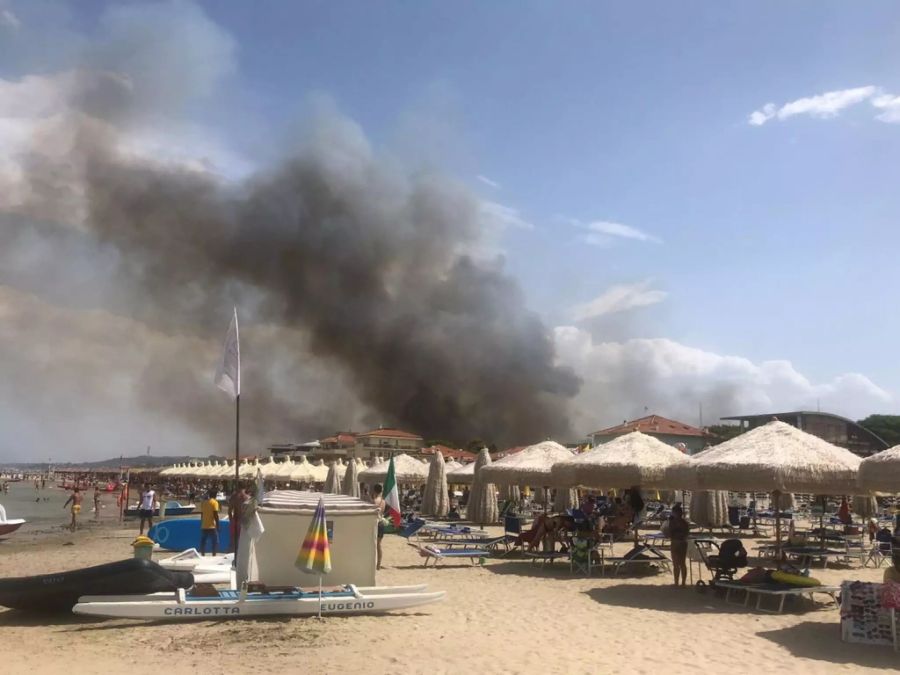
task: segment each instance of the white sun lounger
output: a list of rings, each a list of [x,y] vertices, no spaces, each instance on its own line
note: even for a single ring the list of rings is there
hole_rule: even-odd
[[[750,606],[751,597],[756,595],[756,602],[755,609],[762,612],[775,613],[782,613],[786,597],[808,596],[812,600],[814,594],[818,593],[830,596],[833,602],[837,603],[836,594],[841,590],[837,586],[787,587],[781,584],[745,584],[737,582],[717,581],[716,587],[727,589],[725,600],[731,604],[742,604],[746,607]],[[764,597],[778,598],[778,610],[762,608],[762,601]],[[733,591],[744,591],[744,602],[736,602],[729,600]]]

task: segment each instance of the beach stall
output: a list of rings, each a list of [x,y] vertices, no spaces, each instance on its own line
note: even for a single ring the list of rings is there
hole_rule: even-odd
[[[304,533],[308,530],[320,498],[325,500],[326,521],[332,560],[332,570],[328,577],[328,583],[336,585],[353,584],[360,586],[375,586],[377,510],[373,504],[348,496],[286,490],[266,492],[258,511],[265,532],[255,541],[255,553],[259,579],[270,586],[301,586],[309,583],[309,577],[294,566]]]

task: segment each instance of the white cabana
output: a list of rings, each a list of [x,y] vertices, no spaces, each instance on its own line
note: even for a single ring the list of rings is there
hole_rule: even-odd
[[[406,454],[400,454],[393,457],[395,469],[395,478],[398,484],[419,485],[424,484],[428,477],[428,466]],[[390,459],[373,466],[359,473],[359,481],[369,484],[383,483],[387,475]]]
[[[572,451],[553,441],[546,441],[530,446],[518,452],[507,456],[483,468],[486,480],[495,484],[504,484],[527,485],[534,487],[540,487],[552,485],[551,469],[556,463],[572,459],[573,455]]]
[[[291,475],[295,468],[294,462],[290,456],[287,456],[283,462],[277,465],[278,466],[277,473],[273,479],[277,482],[287,482],[291,481]]]
[[[316,475],[313,470],[313,466],[309,462],[304,454],[300,459],[300,461],[293,462],[293,469],[290,478],[291,482],[302,483],[314,483]]]
[[[275,462],[273,457],[269,457],[265,462],[260,464],[263,479],[265,480],[272,481],[276,479],[279,474],[280,465]]]
[[[329,468],[322,459],[318,459],[310,466],[313,476],[313,483],[324,483],[328,476]]]

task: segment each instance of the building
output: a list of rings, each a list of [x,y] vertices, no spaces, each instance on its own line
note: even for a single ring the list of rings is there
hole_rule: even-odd
[[[386,457],[402,453],[420,453],[424,445],[424,438],[414,433],[392,428],[381,428],[357,434],[353,456],[365,458],[380,456]]]
[[[850,450],[856,454],[865,457],[888,448],[889,444],[874,433],[851,420],[831,413],[803,411],[723,417],[722,420],[739,422],[742,430],[749,430],[767,423],[775,418],[796,427],[831,443]]]
[[[651,415],[634,420],[626,421],[619,425],[600,430],[589,434],[592,447],[636,430],[645,434],[653,436],[666,443],[673,446],[683,443],[689,455],[698,452],[704,448],[715,437],[710,432],[693,426],[656,415]]]
[[[477,458],[476,454],[465,450],[453,448],[440,444],[434,444],[434,445],[422,448],[421,452],[425,455],[432,455],[436,452],[440,451],[446,461],[452,460],[464,463],[473,462]]]

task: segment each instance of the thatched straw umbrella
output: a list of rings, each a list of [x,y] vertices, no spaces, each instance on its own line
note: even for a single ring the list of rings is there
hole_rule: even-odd
[[[463,468],[463,464],[454,460],[445,461],[445,474],[448,474],[453,471]]]
[[[729,523],[728,514],[727,491],[708,491],[694,490],[691,496],[689,516],[692,522],[702,528],[710,529],[724,526]]]
[[[783,493],[794,492],[845,494],[854,492],[860,458],[846,450],[780,421],[774,420],[696,455],[687,467],[676,467],[670,471],[669,480],[697,489],[717,489],[754,492],[759,491],[772,492],[776,514],[780,511],[780,498]],[[776,518],[776,546],[780,549],[781,535],[780,518]]]
[[[476,463],[473,462],[456,469],[447,472],[448,483],[453,484],[471,484],[474,479],[474,474]]]
[[[859,466],[858,485],[866,492],[882,492],[892,494],[900,493],[900,444],[887,450],[884,450],[864,459]]]
[[[336,461],[329,466],[324,485],[323,491],[328,494],[341,494],[342,491],[341,486],[340,463]]]
[[[496,522],[499,518],[496,490],[495,485],[488,481],[485,470],[491,467],[491,458],[487,448],[482,448],[474,465],[474,475],[467,508],[467,517],[469,521],[483,525]]]
[[[360,498],[359,475],[359,464],[356,460],[352,459],[348,462],[342,482],[342,491],[344,495]]]
[[[483,468],[485,479],[497,485],[528,485],[534,487],[545,487],[553,485],[551,470],[554,464],[574,457],[572,451],[553,441],[545,441],[525,448]]]
[[[634,431],[597,446],[587,452],[575,456],[554,466],[553,477],[555,484],[596,488],[603,486],[660,487],[671,487],[666,479],[668,470],[674,467],[688,464],[688,459],[681,451],[649,435]],[[635,544],[638,539],[638,529],[634,527]]]
[[[422,500],[422,514],[438,517],[445,517],[449,512],[449,500],[448,489],[444,458],[441,452],[436,451],[432,458]]]
[[[394,457],[395,477],[398,484],[421,485],[425,483],[428,477],[428,466],[406,454],[400,454]],[[359,473],[359,481],[369,484],[383,483],[386,478],[390,460],[378,463]]]

